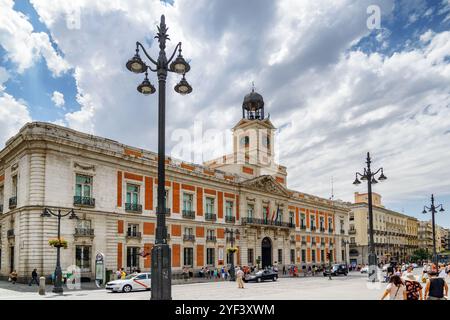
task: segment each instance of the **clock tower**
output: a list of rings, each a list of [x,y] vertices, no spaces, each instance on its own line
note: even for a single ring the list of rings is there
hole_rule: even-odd
[[[286,168],[275,163],[274,142],[275,131],[276,129],[268,117],[265,117],[263,96],[253,90],[244,97],[242,105],[242,119],[232,128],[233,136],[233,153],[213,161],[208,161],[205,165],[225,171],[238,174],[246,178],[252,178],[264,175],[271,175],[280,183],[286,186]]]

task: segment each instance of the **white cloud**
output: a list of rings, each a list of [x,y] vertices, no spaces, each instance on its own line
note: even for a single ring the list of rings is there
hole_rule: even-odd
[[[65,103],[64,96],[61,92],[55,91],[54,91],[52,95],[51,101],[52,100],[54,102],[55,106],[59,108],[63,108]]]
[[[6,58],[17,64],[19,73],[32,66],[41,57],[45,58],[48,67],[54,76],[58,76],[69,69],[69,65],[53,48],[48,35],[43,32],[33,32],[33,27],[25,15],[17,11],[13,10],[14,1],[10,0],[0,0],[0,21],[3,21],[0,25],[0,45],[7,51]]]
[[[134,52],[134,42],[152,39],[161,13],[165,14],[171,40],[168,44],[168,51],[179,41],[183,41],[183,55],[191,61],[191,72],[186,76],[195,89],[191,95],[184,97],[175,94],[172,89],[178,79],[170,74],[167,85],[167,134],[178,128],[189,128],[195,120],[203,121],[205,129],[229,130],[240,118],[242,98],[250,89],[252,80],[266,101],[266,110],[277,127],[288,124],[280,135],[281,164],[288,166],[288,185],[305,192],[329,197],[330,177],[334,176],[336,196],[345,200],[352,200],[354,171],[363,168],[366,151],[372,151],[375,166],[383,165],[389,178],[387,182],[376,187],[387,202],[418,196],[432,189],[447,195],[450,183],[439,177],[450,176],[450,168],[445,161],[449,158],[448,135],[443,134],[450,126],[448,93],[450,89],[450,69],[447,56],[450,51],[450,37],[448,32],[435,33],[429,31],[421,35],[419,43],[411,42],[408,50],[388,56],[378,53],[348,52],[351,46],[370,33],[366,25],[366,8],[372,1],[280,1],[175,1],[174,6],[164,6],[158,1],[79,1],[80,29],[69,29],[67,23],[68,3],[61,1],[32,0],[33,5],[63,52],[65,61],[74,67],[80,110],[66,114],[63,122],[76,129],[100,135],[134,145],[156,150],[157,96],[143,97],[135,90],[142,77],[127,72],[123,64]],[[384,15],[389,16],[394,6],[392,0],[376,1]],[[389,30],[379,34],[379,46],[388,45]],[[155,55],[158,51],[155,40],[149,51]],[[150,78],[154,84],[157,78],[152,74]],[[438,149],[439,156],[431,157]],[[171,141],[166,149],[170,153]]]
[[[17,101],[14,97],[8,94],[0,92],[0,140],[3,144],[10,138],[17,133],[22,126],[26,123],[32,121],[27,107],[22,101]]]

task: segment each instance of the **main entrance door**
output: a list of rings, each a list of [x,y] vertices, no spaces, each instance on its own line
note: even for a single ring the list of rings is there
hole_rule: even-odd
[[[263,268],[267,266],[272,266],[272,243],[270,239],[271,238],[265,237],[262,241],[262,266]]]

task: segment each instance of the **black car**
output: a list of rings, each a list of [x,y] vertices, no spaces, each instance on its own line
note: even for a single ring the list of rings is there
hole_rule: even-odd
[[[263,281],[268,280],[276,281],[278,278],[278,273],[271,270],[262,270],[253,274],[247,275],[244,278],[244,282],[251,282],[251,281],[255,282],[259,282]]]
[[[331,274],[332,276],[336,276],[342,274],[346,276],[347,276],[348,272],[348,269],[346,265],[344,264],[333,264],[331,268]],[[324,269],[323,274],[325,276],[329,276],[330,274],[330,268],[328,267]]]

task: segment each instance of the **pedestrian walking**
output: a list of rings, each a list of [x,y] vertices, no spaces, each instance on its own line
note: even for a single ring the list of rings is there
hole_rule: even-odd
[[[33,281],[34,282],[39,286],[38,276],[37,271],[37,269],[32,270],[31,279],[29,283],[29,286],[32,286]]]
[[[116,272],[116,278],[117,280],[121,279],[121,271],[119,267]]]
[[[123,268],[121,268],[121,279],[124,280],[126,279],[126,275],[127,275]]]
[[[244,273],[241,269],[241,268],[238,267],[237,270],[236,274],[236,278],[238,283],[238,288],[240,288],[244,289],[244,283],[243,281]]]
[[[283,265],[283,275],[286,275],[286,267],[287,266]]]
[[[14,284],[16,283],[18,275],[17,274],[16,270],[14,270],[9,274],[9,278],[8,280]]]
[[[405,275],[403,279],[404,281],[406,293],[406,300],[423,300],[422,287],[422,286],[417,280],[415,276],[412,272],[410,272]]]
[[[392,300],[405,300],[406,298],[406,292],[405,287],[401,279],[398,275],[393,275],[390,279],[390,281],[381,299],[382,300],[389,295],[391,301]]]
[[[444,279],[437,277],[437,273],[433,271],[428,273],[430,277],[429,278],[426,285],[425,290],[425,300],[446,300],[448,296],[448,286]]]

